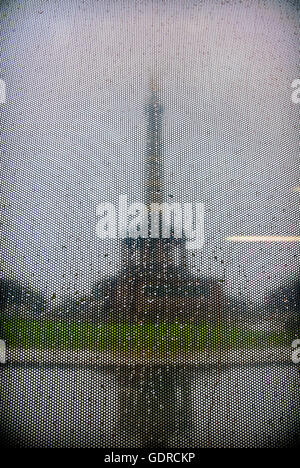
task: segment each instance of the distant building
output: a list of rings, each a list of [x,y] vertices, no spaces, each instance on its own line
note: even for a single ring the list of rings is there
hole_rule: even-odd
[[[127,238],[122,241],[122,267],[116,275],[99,282],[95,300],[92,306],[94,315],[100,315],[103,320],[115,321],[152,322],[183,322],[199,320],[219,320],[223,309],[223,295],[221,283],[211,278],[203,277],[197,277],[191,274],[187,265],[186,239],[182,238],[178,239],[171,235],[169,239],[163,238],[152,238]],[[145,163],[145,203],[149,209],[152,203],[160,204],[165,201],[163,167],[162,134],[162,108],[159,102],[156,83],[152,83],[151,97],[147,109],[148,122],[146,156]]]

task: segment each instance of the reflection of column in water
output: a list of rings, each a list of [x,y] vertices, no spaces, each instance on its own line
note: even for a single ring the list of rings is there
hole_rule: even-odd
[[[166,447],[177,432],[185,428],[190,418],[189,414],[190,410],[190,380],[187,373],[173,366],[137,366],[122,368],[119,372],[120,387],[119,402],[119,418],[117,430],[118,435],[116,443],[121,447],[131,446],[136,447]]]
[[[177,423],[177,429],[176,434],[174,434],[177,441],[181,439],[185,435],[192,432],[192,428],[193,417],[192,410],[192,394],[191,383],[193,372],[192,368],[190,366],[178,368],[176,377],[177,381]],[[174,445],[181,445],[177,443]]]

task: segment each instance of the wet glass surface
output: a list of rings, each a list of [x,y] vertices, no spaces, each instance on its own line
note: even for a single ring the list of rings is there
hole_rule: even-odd
[[[13,365],[1,369],[1,396],[2,444],[31,447],[141,447],[288,447],[299,443],[300,415],[300,377],[296,366],[286,363],[281,365],[273,364],[241,366],[182,366],[86,367],[48,367]]]
[[[0,339],[0,445],[35,447],[282,447],[298,444],[300,407],[299,388],[300,343],[293,363],[291,345],[300,337],[299,223],[299,9],[296,2],[280,0],[272,2],[250,1],[88,1],[20,0],[0,2],[1,53],[0,78],[1,163],[4,173],[1,196]],[[196,217],[188,224],[189,207]],[[165,230],[164,217],[171,221]],[[163,202],[170,208],[159,210]]]

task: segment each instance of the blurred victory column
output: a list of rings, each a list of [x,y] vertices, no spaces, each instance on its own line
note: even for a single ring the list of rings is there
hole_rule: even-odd
[[[204,321],[216,319],[220,314],[222,295],[221,287],[215,280],[205,277],[196,277],[190,273],[187,263],[186,242],[184,238],[174,238],[174,223],[168,238],[161,238],[161,216],[158,209],[158,218],[160,237],[151,239],[151,222],[148,223],[148,238],[129,238],[122,239],[122,266],[120,270],[114,277],[108,278],[98,284],[96,293],[97,299],[95,313],[100,315],[103,320],[118,322],[152,323]],[[162,121],[162,107],[160,103],[157,83],[157,79],[151,79],[151,92],[148,104],[146,108],[147,118],[147,138],[145,164],[145,178],[144,201],[148,209],[148,214],[150,222],[150,208],[152,204],[173,203],[166,199],[164,181]]]

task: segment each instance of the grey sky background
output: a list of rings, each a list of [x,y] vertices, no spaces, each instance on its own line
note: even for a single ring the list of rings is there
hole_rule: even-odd
[[[3,183],[2,267],[4,276],[11,276],[26,282],[50,295],[55,292],[57,296],[86,290],[93,281],[116,270],[119,261],[117,244],[98,240],[95,234],[97,204],[103,201],[117,202],[118,195],[127,193],[131,201],[141,201],[146,139],[146,121],[145,108],[149,94],[149,79],[155,61],[159,69],[161,102],[164,109],[165,174],[167,195],[173,195],[175,202],[204,201],[206,209],[205,223],[206,235],[205,245],[193,258],[195,272],[225,279],[225,287],[233,293],[241,293],[243,297],[260,301],[265,293],[296,277],[298,273],[298,244],[240,244],[227,242],[225,238],[232,235],[299,235],[298,194],[291,189],[298,185],[298,159],[299,107],[291,102],[291,82],[298,77],[299,17],[295,6],[289,2],[148,1],[144,2],[30,1],[3,3],[1,10],[1,76],[7,85],[7,103],[1,106],[1,152]]]

